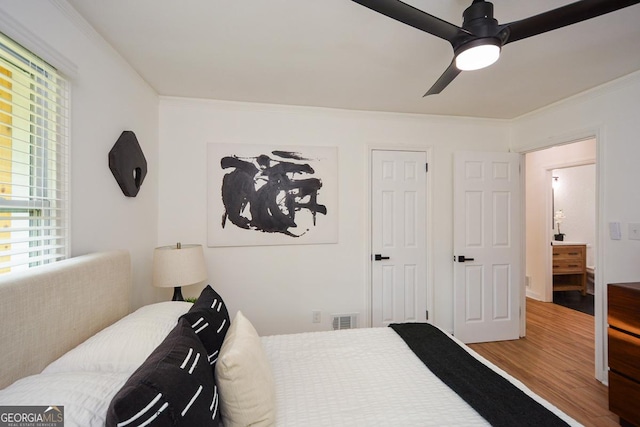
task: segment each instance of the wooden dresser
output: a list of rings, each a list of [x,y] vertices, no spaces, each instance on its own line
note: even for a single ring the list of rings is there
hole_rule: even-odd
[[[559,245],[555,243],[552,247],[553,283],[553,291],[560,291],[580,290],[582,295],[586,295],[587,287],[586,256],[586,244],[580,244],[573,245],[567,244]]]
[[[640,426],[640,282],[608,284],[608,351],[609,373],[609,409],[621,417],[621,425],[631,425]]]

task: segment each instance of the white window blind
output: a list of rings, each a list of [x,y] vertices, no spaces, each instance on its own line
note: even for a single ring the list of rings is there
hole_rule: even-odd
[[[69,250],[68,161],[68,83],[54,68],[4,35],[0,33],[0,273],[20,270],[66,258]]]

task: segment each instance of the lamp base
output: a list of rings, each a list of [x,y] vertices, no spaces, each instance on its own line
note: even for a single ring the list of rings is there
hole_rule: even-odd
[[[184,301],[183,295],[182,295],[181,291],[181,287],[177,286],[175,288],[174,286],[174,291],[172,299],[172,301]]]

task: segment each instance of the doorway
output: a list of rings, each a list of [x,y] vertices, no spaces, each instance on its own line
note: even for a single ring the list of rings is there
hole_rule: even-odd
[[[526,292],[527,297],[551,303],[553,299],[551,255],[552,257],[551,244],[557,231],[557,225],[554,219],[557,210],[563,208],[554,206],[553,195],[553,170],[561,170],[586,165],[596,165],[596,140],[592,138],[531,152],[525,154],[526,171],[525,180],[525,203],[527,208],[525,222],[526,257],[525,256]],[[567,218],[566,213],[560,224],[561,232],[568,230],[572,234],[565,233],[568,242],[572,240],[571,234],[576,239],[583,239],[584,233],[576,230],[583,228],[575,218]],[[596,264],[595,229],[589,242],[591,246],[589,250],[593,268]],[[594,206],[590,207],[594,212],[593,227],[595,228],[595,194],[593,194]]]
[[[526,202],[525,229],[526,254],[525,258],[526,292],[527,297],[546,302],[554,302],[553,282],[552,243],[584,244],[587,252],[585,264],[587,271],[587,285],[595,304],[599,303],[600,296],[595,285],[595,271],[597,267],[597,162],[597,143],[595,138],[588,138],[583,140],[530,152],[525,154],[526,173],[525,178],[525,198]],[[555,240],[557,234],[564,234],[562,243]],[[555,296],[576,297],[573,295],[559,295]]]

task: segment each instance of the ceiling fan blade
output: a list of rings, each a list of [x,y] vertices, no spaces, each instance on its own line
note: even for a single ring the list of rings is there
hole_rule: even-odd
[[[391,18],[441,38],[448,41],[453,45],[455,40],[461,37],[465,37],[472,34],[457,26],[413,7],[398,0],[352,0],[355,2]]]
[[[427,92],[423,97],[430,95],[438,94],[454,80],[461,72],[455,65],[455,57],[450,65],[431,88]]]
[[[582,0],[521,20],[499,26],[502,31],[508,30],[508,37],[504,44],[513,42],[536,35],[570,25],[615,11],[635,4],[640,3],[640,0]]]

